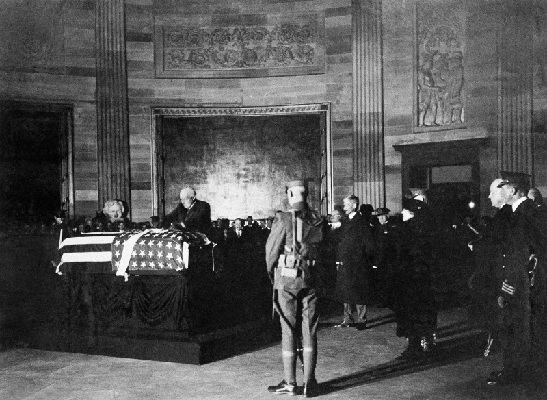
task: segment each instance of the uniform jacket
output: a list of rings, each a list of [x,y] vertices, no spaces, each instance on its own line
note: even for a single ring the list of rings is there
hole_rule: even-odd
[[[374,240],[369,225],[361,214],[357,213],[352,219],[346,218],[342,220],[342,224],[340,228],[340,239],[337,250],[337,261],[342,263],[338,268],[337,278],[335,292],[335,298],[341,302],[355,304],[366,304],[370,297],[370,271],[372,267],[371,263],[374,252]]]
[[[499,264],[501,248],[500,243],[504,240],[510,220],[512,212],[511,206],[507,205],[497,211],[493,218],[486,227],[481,230],[479,238],[473,241],[473,252],[475,269],[469,281],[472,299],[471,298],[469,312],[471,320],[478,326],[490,331],[494,331],[499,327],[500,319],[500,309],[497,301],[500,284],[503,280],[502,271]]]
[[[284,212],[278,215],[274,221],[273,225],[265,245],[267,271],[274,284],[274,289],[292,289],[297,290],[305,288],[312,288],[316,285],[319,260],[319,255],[318,248],[323,236],[323,222],[321,217],[315,211],[309,210],[307,204],[302,202],[294,204],[293,207],[296,211],[296,216],[302,218],[303,222],[302,243],[304,244],[298,252],[305,260],[315,260],[316,266],[304,266],[298,277],[294,278],[285,277],[281,276],[281,268],[278,268],[278,264],[279,256],[284,253],[286,246],[292,247],[293,239],[293,233],[292,212]]]
[[[545,250],[547,242],[547,214],[535,206],[532,200],[528,199],[520,204],[515,211],[511,213],[503,240],[500,244],[498,263],[502,268],[502,281],[499,285],[500,293],[509,304],[527,306],[529,302],[530,290],[530,282],[527,268],[531,251],[536,252],[541,258],[545,256]],[[510,294],[503,290],[503,282],[515,289],[514,293]]]

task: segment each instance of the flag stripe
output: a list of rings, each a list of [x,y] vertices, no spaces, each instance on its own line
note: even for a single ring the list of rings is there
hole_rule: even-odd
[[[66,246],[61,249],[62,254],[71,253],[96,252],[111,252],[111,244],[100,244],[102,245],[92,244],[85,245],[81,244],[83,245]]]
[[[106,235],[94,236],[88,235],[90,236],[80,236],[68,238],[63,241],[59,247],[60,249],[66,246],[90,245],[97,244],[106,244],[110,245],[116,237],[116,235]]]
[[[65,263],[76,262],[104,262],[111,263],[111,251],[97,252],[88,252],[64,253],[61,258],[61,262]]]

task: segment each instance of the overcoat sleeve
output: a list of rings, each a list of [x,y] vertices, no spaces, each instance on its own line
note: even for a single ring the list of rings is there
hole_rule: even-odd
[[[169,213],[164,216],[163,221],[163,228],[167,228],[173,223],[182,222],[181,218],[182,204],[179,203],[176,208],[175,208]]]

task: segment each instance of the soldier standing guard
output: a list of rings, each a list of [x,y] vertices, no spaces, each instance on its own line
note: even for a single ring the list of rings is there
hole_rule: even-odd
[[[296,346],[298,335],[302,334],[304,374],[304,396],[311,397],[317,393],[318,386],[315,376],[315,370],[317,358],[317,340],[316,331],[319,318],[316,311],[317,299],[316,293],[318,246],[322,239],[322,219],[319,214],[309,208],[306,202],[307,193],[304,181],[298,180],[287,183],[286,191],[291,210],[278,214],[272,226],[271,232],[266,243],[266,260],[268,273],[274,285],[274,306],[280,317],[282,332],[282,355],[284,370],[284,379],[277,385],[267,387],[270,393],[296,395],[296,363],[297,357]]]

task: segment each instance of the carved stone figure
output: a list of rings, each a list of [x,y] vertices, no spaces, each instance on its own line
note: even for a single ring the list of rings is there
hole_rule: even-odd
[[[438,104],[438,90],[435,86],[432,70],[433,64],[432,60],[428,54],[424,54],[422,64],[418,71],[418,99],[419,111],[418,126],[429,126],[435,124]]]
[[[448,85],[447,89],[449,101],[450,123],[462,123],[463,121],[462,117],[463,103],[462,94],[464,79],[463,60],[462,51],[457,51],[452,54],[449,59],[448,80]]]

